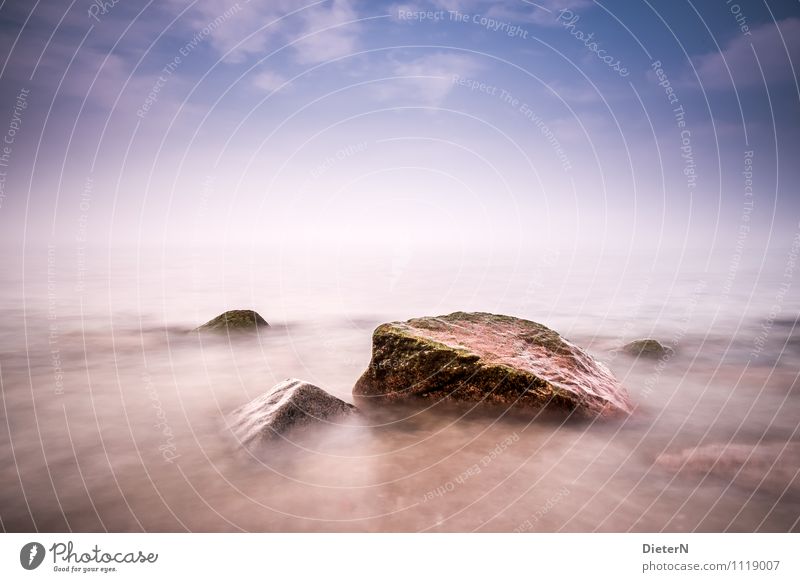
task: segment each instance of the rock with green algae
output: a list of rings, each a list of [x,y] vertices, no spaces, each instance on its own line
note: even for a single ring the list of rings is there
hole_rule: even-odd
[[[672,349],[665,346],[655,339],[649,338],[631,341],[622,348],[627,353],[634,356],[639,356],[651,358],[659,358],[665,355],[672,353]]]
[[[483,402],[539,409],[550,408],[565,410],[586,418],[625,416],[633,410],[628,394],[606,367],[544,325],[514,317],[484,313],[457,312],[450,315],[412,319],[408,321],[383,324],[373,334],[372,358],[368,368],[354,386],[353,394],[372,402],[387,402],[420,399]]]
[[[245,331],[251,331],[261,327],[269,327],[269,324],[256,312],[252,310],[231,310],[225,312],[202,325],[195,330],[200,331],[217,331],[222,332]]]

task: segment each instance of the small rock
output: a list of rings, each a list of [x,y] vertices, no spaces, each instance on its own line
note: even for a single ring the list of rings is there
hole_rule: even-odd
[[[655,339],[648,338],[633,341],[623,346],[623,350],[630,355],[652,358],[659,358],[672,353],[672,349],[665,346]]]
[[[482,402],[513,406],[539,408],[546,407],[570,411],[581,417],[628,415],[632,409],[628,394],[607,368],[554,331],[538,323],[502,315],[457,312],[446,316],[426,317],[381,325],[374,331],[372,360],[354,388],[354,394],[377,402],[421,399]]]
[[[254,330],[260,327],[269,327],[269,324],[256,312],[252,310],[231,310],[223,313],[197,328],[196,331],[219,331],[223,332],[240,331],[249,331]]]
[[[279,438],[291,430],[323,422],[338,416],[350,414],[356,411],[356,407],[339,399],[316,386],[297,379],[287,379],[232,413],[230,419],[229,426],[241,444],[245,445],[258,441],[267,441]]]
[[[661,454],[656,460],[656,464],[666,469],[686,475],[701,477],[708,475],[751,489],[762,487],[778,493],[790,491],[796,494],[800,493],[800,476],[798,472],[800,465],[800,443],[793,442],[785,443],[770,442],[755,444],[713,444],[685,449],[679,452]]]

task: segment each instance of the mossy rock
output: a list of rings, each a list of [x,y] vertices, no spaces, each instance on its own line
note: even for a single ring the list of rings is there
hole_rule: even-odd
[[[252,310],[232,310],[223,313],[197,328],[196,331],[233,332],[252,331],[262,327],[269,327],[269,324],[256,312]]]
[[[561,409],[585,417],[627,415],[632,409],[628,394],[607,368],[553,330],[535,322],[503,315],[457,312],[446,316],[420,318],[380,325],[374,332],[372,358],[368,368],[355,385],[353,394],[369,402],[391,402],[418,399],[480,402],[520,407]]]
[[[638,357],[655,358],[659,358],[672,353],[672,349],[665,346],[655,339],[647,338],[633,341],[623,346],[623,350],[630,355]]]

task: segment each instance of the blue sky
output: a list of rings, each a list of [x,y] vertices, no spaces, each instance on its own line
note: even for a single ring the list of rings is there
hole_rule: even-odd
[[[746,226],[747,245],[789,246],[800,221],[798,153],[800,93],[794,67],[800,58],[800,4],[796,2],[642,2],[438,0],[406,3],[339,0],[311,3],[213,0],[149,2],[120,1],[113,3],[4,2],[0,8],[3,55],[0,131],[20,113],[5,174],[0,221],[5,242],[73,241],[77,237],[95,243],[238,243],[267,245],[293,238],[305,243],[374,244],[397,238],[419,245],[533,248],[565,245],[623,249],[669,247],[734,248]],[[752,196],[742,173],[752,152]]]

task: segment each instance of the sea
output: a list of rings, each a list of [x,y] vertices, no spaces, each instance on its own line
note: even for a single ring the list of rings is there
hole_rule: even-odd
[[[297,246],[288,241],[272,245],[136,246],[76,246],[74,242],[7,249],[0,261],[0,528],[10,532],[399,532],[800,532],[800,466],[796,455],[773,452],[795,450],[800,440],[800,298],[796,248],[738,253],[674,249],[620,251],[569,248],[485,249],[434,249],[428,246]],[[323,423],[255,449],[242,449],[228,427],[231,412],[286,378],[300,378],[352,403],[352,387],[369,363],[372,331],[381,323],[458,311],[479,311],[512,315],[546,324],[605,364],[629,392],[636,409],[628,419],[585,422],[479,405],[387,406],[352,419]],[[195,327],[229,309],[256,309],[271,325],[257,333],[233,336],[193,333]],[[629,341],[655,337],[672,351],[662,358],[635,358],[621,348]],[[694,450],[718,451],[719,458],[709,463],[663,463]]]

